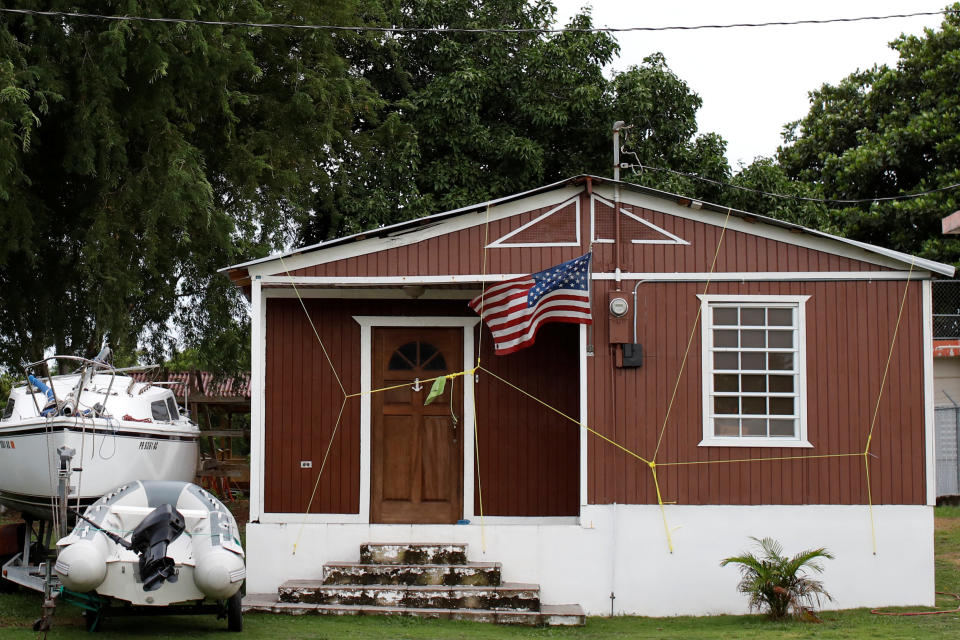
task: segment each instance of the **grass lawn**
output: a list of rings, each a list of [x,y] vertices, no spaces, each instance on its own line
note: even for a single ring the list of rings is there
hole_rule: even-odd
[[[737,616],[650,618],[635,617],[589,618],[584,628],[538,628],[506,627],[477,623],[420,620],[411,618],[288,616],[269,614],[248,614],[244,616],[244,636],[257,638],[366,639],[453,639],[473,640],[501,638],[606,638],[620,640],[639,638],[741,638],[745,639],[810,638],[960,638],[960,613],[906,617],[877,616],[861,609],[822,613],[823,624],[790,622],[774,623],[761,616]],[[111,618],[95,637],[102,638],[232,638],[243,637],[226,632],[226,623],[211,616],[185,617],[158,617],[145,618]],[[960,507],[938,507],[936,511],[936,590],[960,593]],[[0,639],[36,637],[31,629],[32,621],[40,615],[40,598],[36,593],[22,592],[0,594]],[[68,606],[60,606],[57,611],[54,629],[49,632],[48,638],[89,638],[78,610]],[[939,596],[937,604],[943,608],[955,608],[959,603],[954,598]]]

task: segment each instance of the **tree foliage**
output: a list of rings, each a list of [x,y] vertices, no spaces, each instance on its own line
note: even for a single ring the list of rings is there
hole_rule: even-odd
[[[722,140],[715,134],[694,138],[699,98],[670,71],[662,55],[652,55],[641,64],[607,77],[603,71],[620,49],[610,33],[566,32],[558,33],[401,33],[388,37],[344,40],[341,51],[386,102],[381,118],[391,123],[390,137],[371,145],[372,153],[355,150],[349,170],[338,172],[335,187],[320,194],[314,215],[302,230],[301,241],[309,243],[376,225],[450,209],[525,190],[581,173],[611,175],[611,128],[616,119],[635,125],[635,134],[625,145],[645,164],[655,163],[721,178],[729,176]],[[543,29],[554,26],[555,8],[548,0],[393,0],[385,3],[378,19],[404,27],[425,27]],[[629,178],[663,188],[681,188],[697,196],[709,190],[701,184],[648,173]],[[582,29],[593,26],[588,11],[573,17],[568,26]]]
[[[805,183],[827,199],[852,199],[894,196],[937,189],[960,183],[960,93],[956,92],[960,71],[960,14],[948,12],[939,30],[927,29],[922,36],[902,36],[890,44],[901,56],[895,67],[880,66],[853,73],[836,85],[826,84],[810,94],[811,109],[804,118],[787,126],[777,160],[788,178]],[[960,242],[940,236],[940,218],[960,208],[960,197],[955,189],[902,201],[830,206],[825,224],[850,237],[948,263],[960,263]]]
[[[119,346],[146,342],[159,351],[164,346],[172,318],[180,321],[182,333],[215,360],[240,342],[236,319],[243,311],[236,292],[215,270],[243,258],[261,255],[290,235],[289,225],[313,207],[314,189],[325,177],[326,152],[333,141],[348,136],[359,113],[375,109],[380,98],[350,72],[329,33],[294,34],[284,30],[222,28],[199,25],[115,22],[6,14],[0,17],[0,300],[0,360],[9,366],[39,357],[50,344],[63,353],[95,354],[105,333]],[[162,3],[114,0],[107,2],[17,2],[7,6],[99,13],[226,20],[334,23],[354,21],[352,2],[215,3],[172,0]]]
[[[636,126],[625,146],[641,162],[723,178],[729,176],[719,136],[695,136],[699,99],[658,54],[609,78],[604,71],[619,49],[608,33],[456,33],[340,32],[135,22],[4,14],[0,15],[0,300],[0,368],[39,358],[52,345],[59,353],[91,355],[107,334],[118,352],[130,355],[146,345],[154,358],[168,354],[171,346],[188,349],[204,367],[233,368],[244,365],[247,340],[244,300],[216,269],[300,242],[310,242],[517,192],[583,172],[610,175],[612,122],[619,119]],[[49,1],[19,0],[5,6],[46,10],[250,22],[540,29],[553,26],[556,12],[550,0],[334,0],[318,2],[166,0]],[[643,172],[629,179],[706,198],[712,188],[671,175]],[[591,27],[589,12],[573,17],[571,27]]]

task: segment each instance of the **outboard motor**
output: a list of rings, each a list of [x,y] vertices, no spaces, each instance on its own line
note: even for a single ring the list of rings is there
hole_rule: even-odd
[[[168,546],[182,534],[185,528],[184,517],[170,504],[162,504],[147,516],[143,520],[133,531],[130,548],[139,555],[139,569],[144,591],[153,591],[159,588],[164,581],[177,582],[177,575],[174,560],[166,555]]]

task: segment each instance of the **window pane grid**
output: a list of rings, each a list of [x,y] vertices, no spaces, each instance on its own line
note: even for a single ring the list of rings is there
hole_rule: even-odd
[[[799,378],[799,329],[797,321],[798,306],[758,303],[712,303],[707,317],[711,322],[708,330],[710,374],[707,399],[709,403],[705,410],[712,425],[713,437],[734,439],[749,438],[789,439],[797,437],[800,399]]]

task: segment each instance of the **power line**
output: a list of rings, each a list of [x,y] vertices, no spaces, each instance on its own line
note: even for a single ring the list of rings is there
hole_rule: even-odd
[[[946,186],[902,195],[853,199],[828,199],[798,196],[789,194],[780,194],[742,186],[705,177],[698,174],[670,169],[639,164],[631,164],[626,168],[655,171],[672,174],[697,180],[725,188],[730,188],[769,197],[822,204],[860,204],[882,202],[897,201],[913,199],[937,193],[949,191],[960,188],[960,183],[951,184]]]
[[[307,31],[401,33],[486,33],[519,34],[602,33],[681,31],[712,30],[738,28],[758,28],[780,26],[815,25],[872,21],[955,14],[960,12],[953,9],[934,11],[838,18],[716,24],[653,26],[572,28],[509,28],[505,27],[489,28],[369,26],[361,25],[327,25],[206,20],[178,18],[108,15],[87,13],[5,8],[0,8],[0,12],[36,16],[105,20],[103,21],[186,24],[233,27],[290,29]]]

